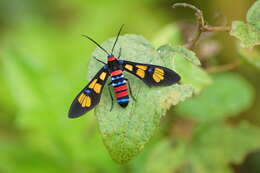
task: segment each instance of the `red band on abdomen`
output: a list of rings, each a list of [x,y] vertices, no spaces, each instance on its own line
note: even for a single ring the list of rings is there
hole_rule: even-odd
[[[117,70],[110,73],[112,74],[110,75],[114,76],[118,75],[122,73],[122,70]]]
[[[127,90],[120,93],[117,93],[116,96],[116,98],[120,98],[128,95],[128,91]]]
[[[114,91],[117,92],[124,90],[128,89],[127,88],[127,85],[125,84],[126,85],[122,85],[118,87],[116,87],[115,86]]]

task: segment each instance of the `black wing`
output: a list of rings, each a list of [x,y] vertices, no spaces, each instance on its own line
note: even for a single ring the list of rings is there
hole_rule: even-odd
[[[165,67],[155,65],[138,63],[134,62],[127,61],[123,61],[123,63],[122,64],[124,69],[130,73],[136,76],[149,86],[166,86],[171,85],[178,82],[181,78],[177,73],[170,69]]]
[[[102,91],[107,79],[109,75],[108,71],[107,70],[104,66],[95,76],[88,84],[77,96],[74,100],[70,108],[68,116],[71,118],[75,118],[80,116],[84,114],[85,112],[89,111],[95,106],[99,103],[101,96]]]

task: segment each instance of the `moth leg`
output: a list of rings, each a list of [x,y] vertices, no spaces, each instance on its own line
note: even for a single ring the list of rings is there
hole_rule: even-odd
[[[124,79],[126,80],[127,80],[127,81],[129,88],[130,94],[134,101],[136,102],[137,101],[133,95],[132,92],[130,83],[128,79]]]
[[[106,63],[98,59],[94,56],[92,57],[99,62],[104,63],[102,64],[106,64]]]
[[[118,59],[120,59],[121,55],[121,52],[122,48],[120,47]]]
[[[112,94],[111,90],[110,86],[111,88],[111,83],[109,83],[108,88],[111,100],[111,104],[110,113],[112,111],[114,103]]]

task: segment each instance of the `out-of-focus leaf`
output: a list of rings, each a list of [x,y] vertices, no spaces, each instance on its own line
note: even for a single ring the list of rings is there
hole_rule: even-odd
[[[231,35],[235,36],[237,38],[241,41],[241,47],[248,48],[254,47],[255,45],[259,45],[260,43],[260,33],[259,29],[252,25],[253,24],[246,23],[239,21],[234,21],[232,24]]]
[[[181,83],[184,84],[190,84],[194,87],[195,91],[196,94],[200,93],[202,89],[210,85],[212,81],[210,77],[202,68],[198,66],[200,63],[199,59],[196,57],[195,53],[185,48],[180,46],[176,46],[172,47],[170,45],[166,45],[161,47],[160,46],[159,50],[161,54],[165,54],[165,62],[173,64],[175,69],[181,76]]]
[[[145,166],[145,172],[148,173],[159,173],[157,172],[168,173],[177,172],[178,168],[180,168],[187,158],[188,157],[185,157],[186,150],[187,148],[185,143],[184,142],[180,142],[167,140],[162,140],[162,141],[158,143],[150,153],[148,156],[148,160]]]
[[[84,43],[87,41],[83,39],[77,39],[80,43],[65,41],[69,44],[64,44],[64,35],[61,33],[49,28],[44,23],[31,21],[33,24],[22,27],[14,34],[15,42],[9,43],[2,56],[3,71],[5,79],[11,94],[9,97],[15,107],[12,108],[15,113],[16,119],[14,123],[19,130],[27,131],[23,135],[23,139],[26,141],[28,153],[45,153],[47,158],[54,161],[54,165],[60,163],[63,166],[70,165],[67,172],[74,172],[74,170],[80,170],[80,172],[99,172],[101,169],[116,172],[120,169],[110,158],[103,145],[93,116],[84,118],[71,120],[66,116],[70,105],[77,92],[87,81],[78,80],[86,78],[86,69],[82,71],[86,65],[85,60],[89,57],[82,54]],[[12,161],[9,165],[6,165],[6,169],[12,169],[16,162]],[[39,166],[41,170],[45,167],[51,166],[48,161],[45,165]],[[3,162],[8,161],[8,158],[2,158]],[[15,157],[14,153],[10,153],[10,157]],[[26,155],[26,151],[20,155]],[[78,52],[79,46],[82,50]],[[63,172],[62,168],[61,170],[55,172]],[[69,36],[65,39],[71,39]]]
[[[249,10],[247,14],[247,23],[245,23],[241,21],[234,21],[232,24],[232,28],[230,34],[235,37],[239,39],[241,42],[241,47],[247,48],[251,48],[255,46],[260,44],[260,0],[257,0]]]
[[[188,100],[180,104],[176,108],[177,112],[183,116],[189,116],[193,118],[193,119],[197,119],[203,121],[222,119],[230,116],[234,116],[243,111],[247,109],[252,105],[254,96],[254,92],[251,85],[242,77],[237,74],[233,73],[224,73],[218,74],[213,76],[214,80],[213,84],[207,88],[203,90],[203,92],[198,96]]]
[[[247,14],[247,22],[253,25],[260,30],[260,1],[258,0],[257,0],[248,11]]]
[[[62,162],[57,161],[59,160],[54,160],[53,158],[49,157],[48,153],[45,153],[37,151],[36,152],[34,148],[30,148],[24,144],[11,142],[1,142],[0,145],[0,151],[1,155],[0,160],[0,165],[1,171],[5,172],[6,173],[18,173],[37,172],[42,173],[47,172],[54,173],[58,172],[62,170],[62,172],[69,172],[69,168],[68,170],[69,164],[68,167],[64,167],[63,168]]]
[[[111,101],[107,88],[103,91],[102,98],[95,111],[98,120],[101,133],[105,144],[112,158],[119,163],[124,163],[128,161],[138,154],[153,135],[159,124],[161,118],[169,107],[178,103],[188,97],[192,96],[193,87],[190,85],[180,85],[176,84],[168,87],[148,87],[140,80],[134,76],[125,72],[126,77],[130,80],[134,97],[137,99],[137,103],[130,99],[130,104],[124,109],[117,104],[114,105],[114,108],[110,113]],[[151,44],[142,37],[134,35],[120,36],[115,53],[116,57],[120,46],[122,49],[122,59],[132,61],[166,66],[174,70],[174,64],[167,59],[164,54],[161,54],[161,51],[156,51]],[[89,77],[96,75],[94,74],[102,67],[94,59],[90,63]],[[105,61],[107,55],[98,48],[93,54],[95,56]],[[111,50],[114,39],[110,39],[102,44],[107,50]]]
[[[176,45],[180,45],[181,43],[181,34],[179,29],[176,24],[169,24],[165,26],[157,33],[156,32],[154,39],[152,40],[152,44],[156,46],[154,47],[161,47],[159,46],[167,44]]]
[[[238,49],[237,47],[239,53],[242,57],[243,58],[248,62],[257,68],[260,69],[260,49],[254,48],[255,49],[250,49],[238,47]]]
[[[200,66],[201,64],[199,60],[196,56],[195,53],[181,46],[173,46],[172,51],[175,53],[173,54],[177,56],[177,54],[179,54],[183,56],[183,58],[187,59],[188,60],[194,64],[195,65]]]
[[[247,123],[242,123],[238,126],[232,127],[217,123],[216,123],[198,128],[191,141],[161,141],[151,154],[146,165],[146,173],[153,173],[161,172],[168,173],[176,172],[191,173],[189,172],[198,173],[231,173],[232,169],[229,164],[233,163],[238,164],[242,162],[246,154],[260,148],[260,130]]]

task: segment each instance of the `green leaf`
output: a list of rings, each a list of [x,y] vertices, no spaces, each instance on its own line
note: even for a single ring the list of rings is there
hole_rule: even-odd
[[[239,53],[242,57],[243,58],[248,62],[257,68],[260,69],[260,49],[255,49],[257,48],[252,49],[248,49],[239,47],[237,47]]]
[[[246,23],[239,21],[234,21],[232,24],[232,28],[230,34],[235,37],[239,39],[241,42],[241,47],[247,48],[251,48],[255,46],[260,44],[260,0],[257,0],[249,10],[247,14],[247,23]]]
[[[148,160],[145,166],[145,173],[159,173],[157,172],[168,173],[177,172],[178,168],[182,165],[186,158],[185,157],[187,147],[185,143],[181,141],[173,141],[165,139],[158,143],[150,153],[148,156]]]
[[[0,143],[0,151],[1,155],[0,160],[0,167],[2,171],[8,173],[17,172],[22,173],[33,172],[37,172],[42,173],[47,172],[54,173],[62,171],[63,172],[69,172],[68,168],[62,165],[62,162],[55,160],[48,155],[48,153],[40,152],[25,145],[20,143],[19,144],[14,142],[6,142],[6,141]]]
[[[176,24],[172,23],[165,26],[157,33],[155,35],[154,39],[152,41],[153,45],[157,46],[155,47],[160,47],[162,45],[169,44],[174,45],[178,44],[177,45],[181,44],[181,34],[180,30]]]
[[[257,0],[248,11],[247,16],[247,23],[246,23],[239,21],[234,21],[232,24],[232,29],[230,33],[232,35],[236,37],[241,41],[240,45],[241,47],[237,46],[238,51],[246,61],[260,69],[260,62],[259,49],[257,50],[253,49],[249,49],[247,48],[252,48],[257,45],[260,45],[260,0]]]
[[[230,116],[234,116],[247,109],[252,105],[254,96],[254,92],[251,85],[242,77],[237,74],[233,73],[224,73],[218,74],[213,76],[214,81],[212,85],[205,89],[203,91],[199,96],[195,97],[184,102],[176,107],[176,111],[183,116],[187,116],[203,121],[222,119]]]
[[[174,46],[172,49],[172,50],[174,54],[174,56],[178,56],[178,54],[180,55],[184,58],[191,62],[195,65],[200,66],[201,64],[199,60],[196,56],[195,53],[181,46]]]
[[[256,27],[251,24],[247,24],[240,21],[235,21],[232,23],[232,27],[231,32],[230,34],[238,38],[241,42],[241,47],[248,48],[254,47],[255,45],[259,45],[260,43],[260,31]]]
[[[186,141],[176,140],[174,141],[166,140],[159,143],[150,155],[147,163],[145,172],[150,173],[165,172],[163,173],[181,172],[188,173],[192,172],[193,173],[231,173],[232,171],[230,164],[233,163],[237,164],[241,163],[247,154],[260,148],[260,130],[247,123],[242,123],[234,127],[216,123],[213,123],[206,126],[202,126],[196,130],[191,141]]]
[[[137,102],[130,100],[129,104],[125,109],[121,108],[118,104],[114,104],[114,109],[110,112],[111,100],[108,92],[106,86],[105,86],[100,103],[95,110],[103,140],[112,158],[119,163],[124,163],[130,160],[142,150],[144,146],[150,139],[159,125],[160,119],[169,107],[178,103],[188,97],[192,96],[193,87],[190,85],[178,85],[178,84],[166,87],[148,87],[140,80],[131,74],[125,73],[126,78],[131,82],[131,86],[134,96],[137,100]],[[117,57],[120,46],[122,49],[122,59],[143,63],[162,65],[174,69],[171,63],[163,60],[169,60],[159,51],[157,52],[150,43],[140,36],[132,35],[126,35],[120,37],[114,53]],[[95,60],[91,60],[89,75],[91,78],[102,66],[102,64],[98,64]],[[95,56],[102,60],[106,61],[106,54],[98,48],[93,54]],[[110,50],[115,39],[111,39],[103,43],[102,45],[105,49]]]
[[[257,0],[248,11],[247,14],[247,19],[248,23],[252,24],[253,25],[260,30],[260,1],[258,0]]]
[[[209,75],[200,67],[199,68],[200,63],[199,59],[196,57],[195,53],[185,48],[180,46],[176,46],[172,47],[168,45],[167,45],[160,47],[159,50],[161,54],[165,54],[165,61],[169,61],[167,63],[175,64],[174,65],[175,69],[181,76],[181,83],[184,84],[190,84],[194,87],[195,91],[196,94],[200,93],[202,89],[210,85],[212,81]]]
[[[48,168],[50,167],[58,168],[53,172],[65,172],[64,169],[68,172],[75,172],[75,170],[82,172],[100,172],[100,165],[102,165],[102,169],[116,172],[121,168],[111,160],[105,150],[97,129],[95,119],[93,116],[72,120],[67,117],[67,112],[72,101],[78,91],[85,83],[83,79],[86,74],[83,69],[87,67],[83,61],[87,59],[81,53],[86,50],[83,46],[86,40],[80,39],[80,42],[73,41],[73,44],[64,44],[64,34],[59,31],[55,32],[49,27],[43,24],[38,25],[30,25],[23,31],[20,26],[18,31],[11,34],[14,39],[13,43],[6,44],[1,60],[2,69],[7,84],[11,93],[8,97],[14,106],[9,108],[15,115],[15,119],[12,123],[16,130],[22,131],[15,131],[14,139],[22,138],[26,142],[26,146],[19,141],[10,149],[5,148],[5,146],[0,144],[0,173],[4,168],[4,172],[22,172],[24,166],[31,170],[30,166],[34,165],[33,161],[37,162],[37,166],[40,171],[45,169],[50,172]],[[18,164],[18,161],[29,160],[24,164]],[[1,135],[1,140],[6,142],[5,135]],[[65,38],[72,41],[71,37],[76,37],[71,35]],[[44,161],[45,157],[50,162]],[[34,170],[26,172],[38,172]],[[42,160],[40,155],[44,155]],[[39,22],[44,22],[40,19]],[[42,163],[41,165],[37,160]],[[13,138],[12,136],[7,138]]]

